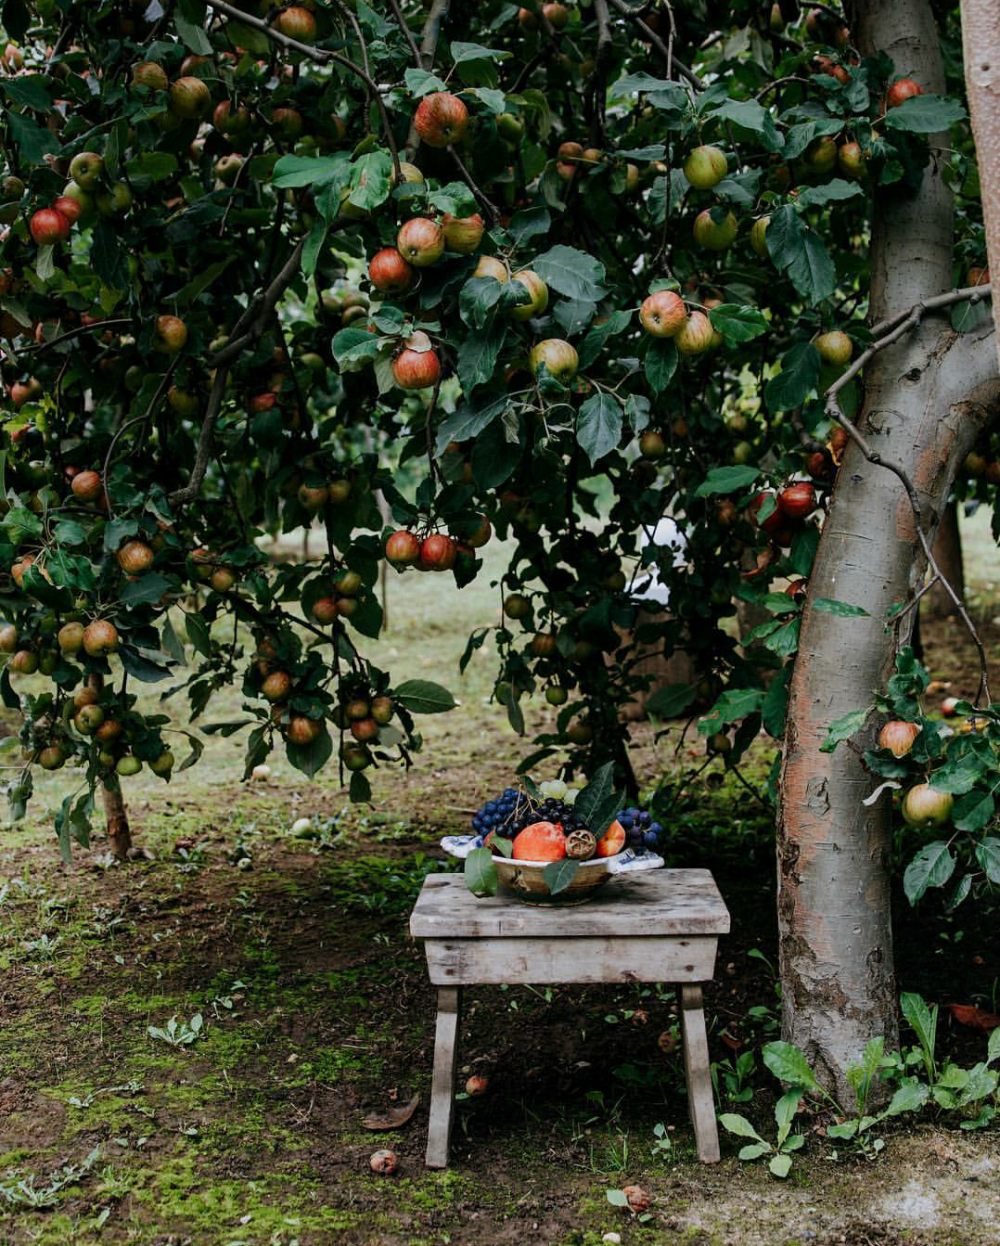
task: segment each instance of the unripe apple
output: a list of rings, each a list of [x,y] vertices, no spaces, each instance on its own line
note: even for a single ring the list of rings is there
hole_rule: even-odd
[[[575,377],[579,364],[579,358],[576,350],[571,344],[561,339],[547,339],[536,344],[532,349],[529,360],[532,373],[536,376],[543,365],[551,376],[565,385]]]
[[[907,792],[902,803],[902,816],[909,825],[924,829],[930,829],[944,825],[950,818],[954,800],[951,794],[937,792],[927,782],[916,785]]]
[[[405,341],[404,348],[392,363],[393,376],[397,384],[404,390],[411,390],[425,388],[435,385],[440,378],[441,372],[440,360],[437,354],[431,347],[430,338],[422,331],[418,330]]]
[[[333,505],[339,505],[346,501],[351,494],[352,490],[352,486],[350,480],[343,478],[338,478],[329,482],[327,489],[327,497],[329,502]]]
[[[558,685],[550,685],[546,690],[545,695],[547,703],[552,706],[557,707],[566,703],[569,695],[567,689]]]
[[[323,510],[329,501],[328,486],[312,486],[302,483],[297,492],[297,497],[300,505],[311,514],[316,514]]]
[[[369,276],[373,286],[380,292],[394,294],[401,293],[409,288],[413,280],[413,268],[396,248],[390,247],[381,250],[374,255],[369,264]]]
[[[226,100],[219,103],[213,111],[212,124],[220,133],[230,138],[239,136],[249,129],[251,119],[249,111],[244,105],[234,107],[231,101]]]
[[[150,771],[160,777],[169,777],[173,767],[175,760],[173,753],[169,750],[165,750],[156,759],[149,763]]]
[[[95,188],[104,171],[104,161],[102,156],[93,152],[83,152],[78,154],[70,161],[69,176],[83,191],[88,192]]]
[[[169,106],[172,113],[181,120],[201,120],[207,115],[212,106],[211,93],[207,84],[200,77],[186,76],[176,80],[169,89]],[[71,165],[70,172],[74,179],[80,182]]]
[[[69,236],[71,228],[71,222],[61,212],[53,208],[47,208],[36,211],[30,219],[29,226],[32,237],[39,246],[55,245],[66,240]]]
[[[815,339],[814,344],[824,362],[838,366],[844,366],[850,359],[853,352],[853,344],[847,334],[842,331],[835,330],[820,335]]]
[[[133,755],[126,755],[117,760],[115,768],[117,774],[122,777],[129,777],[138,774],[142,768],[142,764],[141,760]]]
[[[234,185],[244,165],[243,157],[236,153],[231,153],[222,157],[216,162],[214,169],[216,176],[223,185],[228,186]]]
[[[986,456],[976,451],[972,451],[966,457],[963,463],[963,467],[966,473],[974,478],[980,478],[985,474],[988,463]]]
[[[384,696],[373,698],[371,705],[371,716],[379,726],[384,726],[388,724],[394,715],[394,704],[391,698]]]
[[[890,85],[886,98],[886,109],[897,107],[909,99],[923,94],[923,89],[913,78],[902,78]]]
[[[852,141],[842,144],[837,150],[837,161],[838,171],[848,178],[859,178],[864,174],[866,167],[866,158],[862,149],[857,142]]]
[[[683,166],[683,174],[692,187],[703,190],[711,189],[725,177],[728,171],[728,163],[725,155],[718,147],[702,145],[696,148],[689,154]]]
[[[213,570],[209,580],[210,588],[219,593],[225,593],[230,591],[237,582],[237,575],[231,567],[218,567]]]
[[[351,733],[355,740],[364,743],[378,739],[379,725],[371,716],[352,721],[350,729]]]
[[[5,624],[0,629],[0,652],[9,654],[16,652],[18,641],[18,632],[15,624]]]
[[[387,539],[385,549],[386,558],[389,562],[398,567],[414,565],[420,557],[420,540],[414,533],[404,530],[400,530],[391,534]]]
[[[712,209],[705,209],[696,218],[693,228],[693,236],[698,245],[709,251],[720,252],[731,246],[737,235],[738,229],[737,221],[732,212],[728,212],[723,220],[717,223],[712,216]]]
[[[472,254],[478,249],[484,232],[484,221],[478,213],[461,219],[446,212],[441,219],[447,250],[461,254]]]
[[[39,662],[38,654],[34,651],[22,649],[14,653],[10,660],[10,669],[21,674],[33,674],[38,670]]]
[[[187,340],[188,331],[184,321],[174,315],[161,315],[156,318],[153,342],[153,348],[160,353],[173,356],[182,350]]]
[[[325,626],[331,625],[338,617],[337,602],[333,597],[325,597],[317,600],[312,607],[312,614],[315,620]]]
[[[140,575],[149,570],[154,562],[155,556],[153,549],[147,544],[141,540],[133,539],[124,543],[117,553],[117,561],[124,572],[129,575]]]
[[[639,445],[640,451],[645,458],[654,460],[662,457],[666,450],[666,443],[662,434],[654,430],[648,430],[639,437]]]
[[[571,141],[562,143],[558,150],[558,157],[556,167],[559,176],[563,181],[570,182],[576,173],[583,155],[584,150],[581,144]]]
[[[811,171],[820,175],[831,172],[837,162],[838,155],[836,141],[831,136],[822,136],[813,140],[807,147],[803,157],[804,161]]]
[[[60,768],[65,764],[66,756],[61,747],[57,745],[49,745],[42,749],[38,755],[38,760],[43,769],[48,770],[55,770]]]
[[[99,190],[95,197],[95,202],[98,212],[107,219],[112,219],[128,211],[133,201],[132,191],[127,183],[123,181],[115,182],[110,188]]]
[[[881,730],[878,739],[879,747],[887,749],[898,759],[910,752],[917,737],[922,729],[919,724],[900,720],[887,722]]]
[[[548,305],[549,293],[547,284],[534,271],[525,269],[515,273],[513,279],[525,287],[528,293],[528,300],[510,309],[510,316],[514,319],[520,321],[526,321],[544,312]]]
[[[464,103],[456,96],[448,92],[436,92],[423,96],[414,115],[414,128],[421,141],[430,147],[439,148],[445,147],[461,140],[468,126],[468,112]]]
[[[303,715],[294,715],[291,719],[286,730],[286,738],[292,743],[299,746],[307,746],[319,738],[323,730],[322,723]]]
[[[702,311],[694,311],[689,316],[681,332],[675,339],[676,348],[680,354],[690,356],[705,352],[714,344],[715,332],[708,317]]]
[[[749,237],[751,246],[755,253],[762,258],[769,258],[769,253],[766,242],[766,233],[770,220],[770,216],[764,216],[755,221],[751,228]]]
[[[473,549],[477,549],[481,548],[487,544],[491,538],[492,534],[492,527],[486,516],[482,515],[480,517],[481,522],[474,532],[470,535],[464,538],[466,544]]]
[[[524,123],[517,117],[509,113],[504,113],[494,119],[499,134],[507,143],[516,145],[524,134]]]
[[[365,747],[354,743],[345,745],[342,751],[342,759],[345,767],[348,771],[355,772],[365,769],[372,763],[372,756]],[[372,1158],[372,1166],[377,1171],[395,1171],[395,1158],[392,1152],[377,1152]],[[376,1167],[375,1162],[378,1156],[392,1156],[392,1167]]]
[[[418,217],[406,222],[400,229],[397,236],[397,248],[403,258],[415,267],[425,267],[436,263],[445,251],[445,236],[441,226],[428,218]]]
[[[565,733],[570,743],[580,746],[589,744],[593,738],[593,730],[589,723],[581,720],[577,720],[570,725]]]
[[[669,338],[677,336],[683,329],[687,322],[687,312],[682,298],[675,291],[661,290],[649,295],[642,303],[639,314],[639,319],[645,331],[655,338]]]
[[[86,735],[93,735],[103,723],[105,717],[103,709],[98,704],[91,704],[78,711],[74,718],[74,724],[80,733]]]
[[[278,106],[272,112],[271,117],[272,123],[281,138],[288,142],[293,142],[302,136],[305,127],[305,123],[301,113],[297,109],[287,106]]]
[[[511,619],[522,619],[531,613],[531,601],[521,593],[512,593],[507,596],[503,604],[504,613]]]

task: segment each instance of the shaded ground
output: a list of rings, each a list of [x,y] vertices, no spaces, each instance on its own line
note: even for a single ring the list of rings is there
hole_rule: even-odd
[[[152,859],[110,868],[98,843],[72,873],[59,862],[42,809],[29,829],[0,834],[0,1246],[139,1243],[143,1246],[397,1246],[436,1244],[594,1246],[610,1231],[627,1243],[762,1246],[979,1246],[995,1242],[1000,1211],[1000,1140],[995,1130],[969,1135],[950,1117],[883,1129],[887,1151],[874,1163],[837,1153],[806,1117],[807,1146],[784,1184],[737,1160],[734,1139],[723,1135],[724,1163],[710,1170],[695,1163],[687,1121],[673,994],[653,987],[470,991],[462,1039],[462,1070],[489,1076],[489,1093],[460,1103],[451,1171],[431,1174],[422,1167],[434,1016],[419,949],[406,935],[407,913],[426,871],[441,868],[435,840],[464,824],[463,812],[507,780],[519,744],[488,706],[489,657],[480,655],[460,683],[463,710],[428,722],[428,750],[411,776],[381,775],[377,815],[348,810],[330,779],[310,784],[279,763],[267,785],[240,785],[235,743],[212,740],[205,762],[165,788],[145,778],[132,790],[137,837]],[[672,864],[711,864],[735,917],[708,999],[712,1059],[729,1062],[777,1034],[770,821],[731,779],[711,788],[701,776],[672,826]],[[899,984],[940,1002],[976,1003],[994,1012],[1000,966],[995,909],[971,906],[945,917],[934,900],[915,911],[897,904]],[[470,619],[435,621],[432,577],[396,593],[394,633],[382,644],[446,680]],[[931,668],[960,694],[975,690],[972,648],[946,622],[924,629]],[[646,778],[696,759],[642,730],[637,762]],[[747,1114],[768,1137],[776,1082],[758,1067],[749,1101],[721,1106]],[[986,1038],[941,1016],[941,1046],[966,1065],[982,1058]],[[422,1098],[413,1120],[392,1134],[370,1134],[361,1119],[416,1094]],[[604,1191],[638,1181],[654,1198],[645,1223],[608,1203]],[[372,1150],[388,1144],[401,1158],[397,1177],[375,1177],[367,1164]],[[315,818],[313,838],[293,839],[289,826],[302,813]],[[992,654],[1000,648],[1000,622],[981,609]],[[53,803],[71,782],[61,773],[50,790]],[[760,756],[749,771],[759,781],[770,759]],[[655,1147],[658,1123],[671,1146]],[[489,608],[472,594],[470,611]]]

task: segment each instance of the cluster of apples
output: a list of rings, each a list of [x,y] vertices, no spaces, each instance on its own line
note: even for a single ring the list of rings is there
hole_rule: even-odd
[[[421,571],[449,571],[463,558],[474,559],[476,550],[485,546],[492,536],[492,526],[487,516],[481,515],[479,525],[470,535],[458,537],[432,531],[422,536],[408,529],[400,529],[393,532],[387,537],[385,544],[385,557],[400,572],[412,566]]]
[[[373,763],[371,748],[378,745],[381,730],[389,725],[395,713],[395,704],[390,696],[374,694],[370,689],[345,686],[342,690],[340,704],[334,709],[333,718],[336,725],[343,730],[349,730],[351,739],[344,742],[341,755],[345,768],[352,772],[363,770]]]

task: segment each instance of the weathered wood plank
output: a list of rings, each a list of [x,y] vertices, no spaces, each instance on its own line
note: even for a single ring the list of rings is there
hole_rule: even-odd
[[[711,1080],[701,984],[681,986],[681,1010],[685,1071],[689,1102],[689,1112],[695,1134],[698,1157],[704,1163],[719,1162],[720,1151]]]
[[[461,991],[452,985],[438,989],[438,1006],[427,1145],[425,1163],[429,1168],[446,1168],[448,1164],[452,1118],[454,1105],[455,1071],[457,1062],[461,1005]]]
[[[660,937],[583,937],[570,940],[515,937],[464,939],[428,939],[425,944],[430,981],[435,985],[666,982],[699,982],[713,978],[717,939],[713,937]]]
[[[479,900],[468,891],[461,875],[437,874],[428,876],[411,916],[410,931],[417,938],[457,938],[534,937],[548,940],[592,937],[714,935],[729,932],[730,915],[709,870],[702,869],[657,870],[613,879],[584,905],[565,908],[532,907],[501,891],[495,896]]]

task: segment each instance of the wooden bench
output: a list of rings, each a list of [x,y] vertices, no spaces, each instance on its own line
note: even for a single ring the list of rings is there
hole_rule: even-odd
[[[589,902],[573,908],[532,907],[501,891],[489,899],[477,899],[468,891],[460,874],[435,874],[427,877],[409,922],[412,935],[424,941],[431,984],[439,991],[426,1165],[434,1169],[447,1167],[454,1098],[462,987],[489,984],[521,985],[654,982],[679,984],[685,1069],[690,1113],[700,1160],[707,1163],[719,1160],[719,1145],[712,1091],[701,984],[713,977],[718,937],[730,929],[730,916],[710,872],[702,869],[654,870],[613,879]]]

